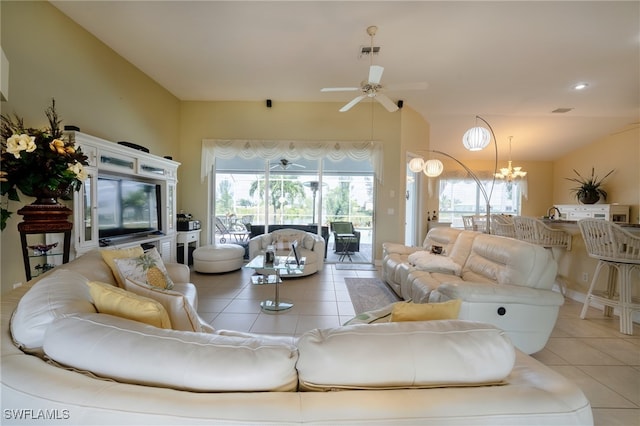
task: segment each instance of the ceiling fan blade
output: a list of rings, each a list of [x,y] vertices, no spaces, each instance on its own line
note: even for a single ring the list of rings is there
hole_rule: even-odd
[[[329,88],[323,88],[322,87],[321,92],[331,92],[350,91],[357,91],[361,89],[358,87],[331,87]]]
[[[369,75],[368,82],[371,83],[376,84],[380,84],[380,83],[384,69],[382,66],[375,65],[371,65]]]
[[[397,84],[385,86],[385,89],[389,91],[412,90],[426,90],[428,87],[428,83],[424,82],[418,82],[420,83],[415,83]]]
[[[394,112],[399,109],[397,105],[389,98],[385,95],[381,93],[377,93],[375,97],[373,98],[375,99],[380,103],[390,112]]]
[[[342,112],[346,112],[363,99],[367,97],[366,95],[361,95],[359,96],[358,96],[342,107],[339,111]]]

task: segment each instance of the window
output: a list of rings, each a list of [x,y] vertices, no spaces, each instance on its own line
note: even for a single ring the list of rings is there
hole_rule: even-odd
[[[456,178],[441,178],[439,194],[439,220],[445,222],[451,222],[454,228],[463,228],[462,215],[486,215],[486,201],[475,181],[470,178]],[[490,199],[490,206],[491,214],[497,214],[520,215],[522,189],[519,183],[510,183],[496,179]],[[490,194],[492,179],[481,179],[488,195]]]
[[[375,178],[370,161],[359,161],[348,158],[312,160],[301,158],[293,160],[284,168],[278,159],[266,161],[262,158],[216,159],[212,183],[212,197],[214,216],[229,229],[235,228],[240,229],[248,224],[257,225],[318,225],[329,227],[332,221],[349,221],[362,234],[358,253],[369,262],[372,258],[372,249]],[[333,247],[333,242],[327,242],[329,247]]]

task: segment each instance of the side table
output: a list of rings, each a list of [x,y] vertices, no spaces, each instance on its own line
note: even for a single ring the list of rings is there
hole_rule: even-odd
[[[24,221],[18,224],[18,229],[20,236],[26,279],[30,280],[34,276],[45,272],[60,263],[64,264],[69,262],[70,257],[71,233],[74,224],[67,221],[67,217],[73,213],[70,209],[60,204],[29,204],[16,212],[24,217]],[[47,234],[64,234],[62,252],[58,250],[51,250],[58,245],[48,246],[46,242]],[[36,240],[37,244],[30,245],[27,236],[41,234]],[[51,263],[50,258],[58,259],[61,255],[62,260]],[[32,259],[36,265],[32,265]]]
[[[257,285],[267,285],[271,284],[275,285],[275,298],[262,301],[260,304],[261,308],[265,311],[277,312],[287,310],[293,307],[293,303],[291,301],[280,299],[279,292],[280,283],[282,282],[281,276],[294,275],[298,275],[303,272],[306,259],[302,258],[300,264],[291,263],[291,259],[287,256],[276,256],[275,261],[271,264],[265,264],[264,255],[258,255],[245,266],[265,273],[265,275],[255,275],[251,277],[252,284]]]
[[[336,234],[336,239],[341,242],[344,251],[340,253],[339,262],[344,262],[345,258],[348,258],[351,263],[353,261],[351,255],[353,252],[353,247],[357,240],[357,235],[350,233],[344,234]]]
[[[199,228],[198,230],[186,231],[178,231],[176,240],[178,245],[182,244],[183,256],[183,263],[189,265],[189,245],[194,243],[194,248],[198,248],[200,244],[199,243],[199,236],[201,231]]]

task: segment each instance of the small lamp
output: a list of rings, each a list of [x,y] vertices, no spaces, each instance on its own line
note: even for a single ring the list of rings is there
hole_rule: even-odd
[[[444,168],[443,163],[439,160],[435,159],[431,159],[426,161],[424,165],[423,171],[426,176],[431,177],[437,177],[442,173]]]
[[[416,157],[412,159],[411,159],[409,163],[409,168],[411,172],[417,173],[422,171],[425,163],[422,157]]]
[[[490,132],[486,128],[477,126],[470,129],[466,131],[463,137],[463,144],[465,148],[471,151],[478,151],[483,149],[488,146],[491,140],[491,136]]]

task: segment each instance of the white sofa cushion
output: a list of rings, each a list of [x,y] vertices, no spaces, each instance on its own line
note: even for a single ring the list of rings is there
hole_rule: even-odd
[[[418,269],[424,271],[435,272],[449,273],[460,276],[462,267],[449,257],[441,255],[434,254],[427,251],[419,251],[408,255],[408,261]]]
[[[301,389],[310,390],[400,388],[483,385],[502,383],[509,375],[515,362],[515,349],[503,332],[490,324],[455,320],[403,322],[352,325],[339,328],[312,330],[302,335],[298,342],[299,359],[297,365]]]
[[[64,318],[51,324],[46,333],[44,341],[44,351],[48,357],[60,364],[121,382],[202,392],[277,391],[295,391],[297,387],[297,373],[295,367],[298,356],[295,346],[257,337],[241,337],[199,333],[192,333],[161,329],[125,319],[103,314],[85,314],[72,317]]]
[[[93,313],[97,312],[92,300],[87,283],[88,279],[79,273],[68,270],[55,270],[35,284],[21,299],[12,317],[11,326],[11,332],[15,343],[23,350],[30,353],[41,354],[45,332],[47,328],[55,319],[79,313]]]

